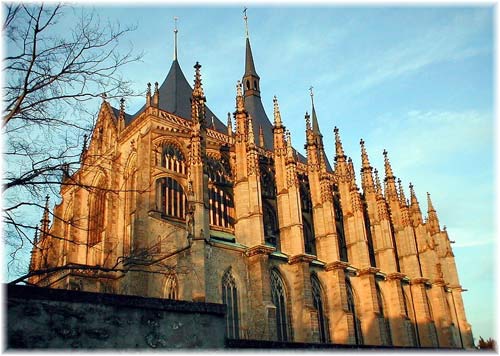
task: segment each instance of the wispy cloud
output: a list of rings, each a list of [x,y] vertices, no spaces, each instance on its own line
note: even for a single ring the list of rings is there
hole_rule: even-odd
[[[406,38],[401,42],[391,48],[381,47],[374,48],[371,54],[371,60],[363,63],[356,63],[356,68],[352,68],[357,75],[350,85],[346,87],[346,92],[359,93],[385,81],[418,71],[427,66],[447,61],[455,61],[488,52],[490,48],[482,44],[473,42],[474,37],[484,29],[490,14],[480,11],[473,13],[469,16],[457,15],[448,23],[426,29],[418,37]]]

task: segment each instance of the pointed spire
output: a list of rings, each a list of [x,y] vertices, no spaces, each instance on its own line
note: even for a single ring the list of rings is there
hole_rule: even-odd
[[[315,135],[317,135],[321,136],[321,132],[320,131],[316,113],[314,103],[314,99],[313,88],[312,85],[309,89],[310,91],[312,110],[312,129]]]
[[[147,84],[146,99],[146,107],[152,106],[151,105],[151,83],[148,82]]]
[[[174,30],[174,56],[173,60],[176,61],[177,61],[177,44],[178,46],[177,37],[178,31],[177,27],[177,23],[178,17],[174,16],[174,23],[175,21]]]
[[[265,146],[264,138],[264,134],[263,129],[261,125],[259,125],[259,147],[264,148]]]
[[[248,32],[248,18],[246,13],[247,9],[245,7],[244,14],[244,18],[246,30],[246,42],[245,65],[245,72],[243,76],[243,81],[245,85],[245,96],[248,96],[256,94],[259,96],[259,85],[258,83],[260,78],[256,71],[252,53]]]
[[[200,70],[201,66],[198,61],[197,61],[195,65],[194,64],[195,72],[195,76],[193,93],[193,97],[204,99],[204,94],[202,86],[201,74]]]
[[[44,211],[43,216],[40,222],[41,222],[41,230],[43,233],[47,233],[49,229],[49,225],[50,221],[49,216],[49,195],[46,195],[46,199]]]
[[[362,138],[360,141],[361,151],[362,164],[362,168],[367,169],[371,169],[370,163],[369,160],[368,155],[365,148],[365,142]]]
[[[407,199],[406,199],[404,191],[401,180],[402,179],[398,178],[398,182],[399,198],[401,206],[407,206]]]
[[[384,166],[385,170],[386,180],[389,178],[394,178],[393,172],[392,169],[390,162],[388,158],[388,152],[384,149],[383,153],[384,157]]]
[[[339,130],[335,125],[334,130],[335,139],[336,155],[335,160],[337,160],[339,158],[345,158],[344,152],[342,144],[339,133]]]
[[[287,147],[287,163],[291,161],[295,161],[294,158],[295,158],[294,155],[291,138],[291,134],[289,130],[286,130],[285,133]]]
[[[410,182],[409,186],[410,192],[411,204],[412,208],[414,205],[418,206],[419,204],[416,196],[414,191],[414,187],[412,183]]]
[[[436,233],[440,231],[439,222],[437,214],[433,206],[430,196],[429,192],[427,192],[428,213],[428,220],[427,220],[429,228],[430,233],[432,234]]]
[[[232,124],[231,114],[228,111],[227,116],[227,132],[228,136],[232,136],[233,135]]]
[[[428,213],[433,212],[435,212],[435,210],[432,203],[431,199],[430,194],[431,193],[427,192],[427,199],[428,209]]]
[[[278,100],[276,96],[275,95],[273,99],[274,109],[274,126],[277,128],[282,127],[282,124],[280,111],[278,103]]]

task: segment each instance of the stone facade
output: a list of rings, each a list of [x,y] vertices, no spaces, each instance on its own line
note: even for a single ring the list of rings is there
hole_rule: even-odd
[[[370,164],[364,143],[360,141],[362,162],[360,193],[351,159],[344,153],[339,131],[335,128],[335,163],[332,168],[323,148],[323,138],[312,100],[311,115],[305,114],[307,158],[296,152],[281,116],[278,100],[274,97],[273,123],[268,118],[261,103],[260,82],[247,36],[245,73],[236,90],[236,109],[225,125],[208,109],[201,81],[201,65],[196,64],[193,90],[188,84],[175,57],[171,69],[162,85],[148,86],[144,107],[132,116],[125,112],[123,102],[119,109],[113,108],[104,96],[91,140],[83,146],[80,168],[64,175],[61,190],[62,201],[50,212],[48,202],[32,255],[29,283],[46,287],[226,304],[228,308],[226,336],[236,339],[445,348],[469,348],[473,346],[471,328],[466,319],[454,257],[446,230],[441,228],[429,195],[427,215],[424,219],[412,186],[408,201],[400,181],[394,175],[386,151],[384,190],[377,172]]]

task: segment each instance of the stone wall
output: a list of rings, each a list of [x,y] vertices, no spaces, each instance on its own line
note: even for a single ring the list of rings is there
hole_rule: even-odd
[[[192,348],[215,349],[224,348],[225,332],[225,305],[210,303],[199,303],[140,297],[53,289],[13,285],[7,285],[6,290],[7,302],[7,349],[72,349],[76,348],[89,349],[119,349],[156,348],[179,349]]]

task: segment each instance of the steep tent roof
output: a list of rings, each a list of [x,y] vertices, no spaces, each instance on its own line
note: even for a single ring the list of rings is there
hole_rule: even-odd
[[[159,108],[168,112],[172,113],[185,119],[191,120],[191,102],[190,102],[192,91],[193,90],[183,73],[178,61],[174,59],[167,76],[159,88]],[[225,133],[227,132],[227,128],[206,105],[206,114],[207,126],[211,129],[212,122],[212,118],[217,131]],[[145,104],[138,112],[131,117],[128,122],[126,121],[127,125],[145,109]]]

